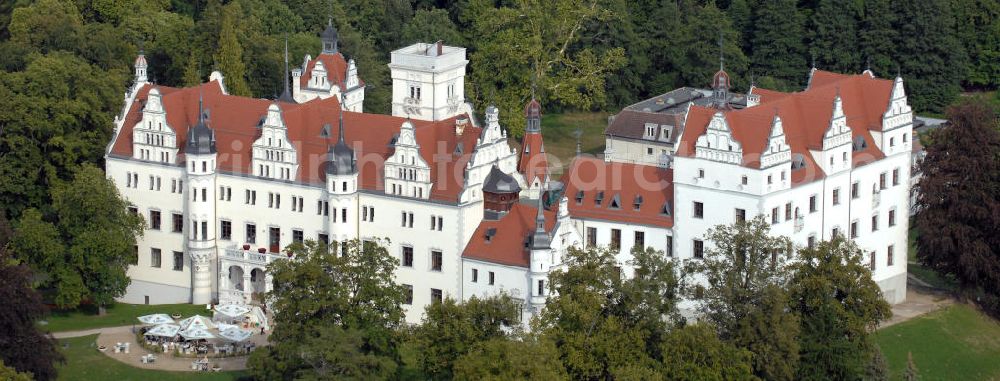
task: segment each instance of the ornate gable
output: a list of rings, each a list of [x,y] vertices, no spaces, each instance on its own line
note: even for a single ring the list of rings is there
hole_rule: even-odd
[[[164,107],[162,101],[161,93],[158,89],[154,88],[149,91],[145,105],[142,110],[142,119],[133,127],[133,157],[137,159],[175,164],[178,150],[175,130],[168,124]]]
[[[739,165],[742,163],[742,144],[734,139],[732,133],[731,129],[722,112],[716,112],[710,121],[706,133],[697,138],[696,147],[696,157],[716,161]]]
[[[289,140],[287,134],[287,128],[283,119],[280,107],[275,102],[269,106],[260,128],[260,136],[252,145],[253,174],[257,176],[273,178],[284,180],[293,180],[297,178],[297,171],[298,167],[296,150]]]
[[[783,123],[779,115],[775,114],[771,127],[767,144],[761,156],[761,167],[764,168],[787,162],[791,160],[791,150],[785,138]]]
[[[839,93],[834,99],[831,119],[827,129],[824,134],[822,145],[823,150],[827,150],[847,144],[851,143],[851,130],[847,123],[847,119],[843,109],[843,103]]]

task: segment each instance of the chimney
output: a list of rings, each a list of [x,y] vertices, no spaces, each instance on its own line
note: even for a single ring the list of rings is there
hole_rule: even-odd
[[[436,49],[436,55],[439,56],[443,54],[443,40],[439,40],[435,43]]]

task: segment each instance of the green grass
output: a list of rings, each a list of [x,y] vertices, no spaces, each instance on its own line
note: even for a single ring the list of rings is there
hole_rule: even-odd
[[[559,175],[570,163],[576,152],[576,142],[575,131],[579,128],[582,133],[580,139],[582,153],[595,154],[603,153],[605,144],[604,130],[607,125],[608,113],[602,112],[591,113],[583,112],[560,114],[547,114],[543,116],[542,125],[542,133],[546,151],[550,165],[557,165],[562,168],[553,168],[554,175]]]
[[[60,345],[69,345],[61,350],[66,359],[65,363],[58,367],[59,376],[57,380],[66,381],[83,380],[148,381],[165,381],[180,380],[203,381],[233,381],[247,374],[243,372],[224,372],[212,373],[190,372],[173,372],[135,368],[110,358],[96,350],[95,345],[96,335],[65,339],[59,341]]]
[[[153,313],[180,314],[185,317],[195,314],[206,314],[205,306],[188,304],[152,305],[139,305],[119,303],[107,308],[105,316],[98,316],[96,306],[84,306],[71,310],[53,310],[47,320],[47,324],[42,325],[42,329],[54,332],[83,330],[87,329],[138,324],[136,317]]]
[[[876,338],[889,364],[893,380],[901,380],[907,363],[907,353],[911,352],[921,380],[962,380],[967,381],[1000,379],[1000,335],[1000,323],[981,313],[969,305],[956,304],[928,314],[881,330],[876,333]]]

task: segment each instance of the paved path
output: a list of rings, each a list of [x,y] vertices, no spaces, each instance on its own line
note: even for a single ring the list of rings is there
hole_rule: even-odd
[[[151,364],[143,364],[140,360],[143,356],[152,353],[142,347],[136,341],[131,325],[126,326],[110,327],[76,331],[58,332],[52,334],[56,339],[71,338],[98,334],[96,341],[96,346],[103,346],[109,349],[103,353],[109,357],[133,367],[172,371],[193,371],[190,364],[197,358],[191,357],[176,357],[170,354],[156,353],[157,360]],[[232,357],[209,359],[211,364],[220,366],[223,371],[247,370],[246,360],[247,356]],[[114,353],[110,350],[116,343],[126,343],[130,343],[130,353]],[[254,335],[249,339],[259,348],[267,344],[267,336]]]
[[[945,293],[936,293],[932,291],[928,291],[929,285],[914,277],[910,276],[908,282],[906,301],[902,303],[892,306],[893,317],[879,325],[879,329],[897,324],[950,305],[955,303],[955,299],[951,296]]]

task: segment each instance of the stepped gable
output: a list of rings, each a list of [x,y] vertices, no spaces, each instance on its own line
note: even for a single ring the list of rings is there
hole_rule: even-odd
[[[176,132],[178,148],[186,144],[187,130],[198,123],[198,101],[200,92],[204,97],[204,108],[210,112],[209,120],[216,135],[219,170],[252,176],[252,144],[261,135],[258,126],[273,101],[223,94],[217,80],[196,87],[180,89],[159,86],[168,122]],[[335,145],[339,136],[336,128],[332,128],[328,137],[320,137],[323,125],[337,126],[341,106],[336,96],[326,99],[317,99],[301,104],[279,104],[288,132],[288,137],[297,151],[299,166],[296,181],[316,185],[324,183],[323,164],[326,160],[328,147]],[[431,179],[433,183],[430,198],[438,201],[457,202],[464,183],[464,170],[473,152],[469,149],[457,156],[455,146],[474,147],[480,131],[478,127],[468,126],[461,136],[455,135],[455,118],[435,122],[413,120],[417,142],[421,147],[421,155],[431,166]],[[346,141],[356,152],[361,190],[384,191],[383,164],[393,152],[390,142],[397,135],[405,118],[344,111],[344,120]],[[131,107],[111,152],[115,156],[131,158],[133,154],[132,129],[141,119],[142,107],[152,86],[144,86],[136,98],[136,103]],[[184,161],[184,153],[180,152],[177,159],[179,163]]]
[[[724,113],[734,138],[742,144],[744,159],[743,165],[752,168],[760,168],[759,158],[766,145],[774,115],[778,114],[782,118],[784,132],[793,154],[802,154],[806,163],[805,170],[792,170],[792,182],[794,186],[805,181],[808,173],[814,174],[809,179],[816,179],[825,175],[809,153],[810,149],[819,150],[832,115],[834,98],[840,93],[848,125],[852,130],[853,138],[863,137],[868,145],[866,149],[852,153],[854,166],[862,165],[884,158],[884,154],[878,149],[872,137],[871,131],[881,131],[883,114],[888,106],[893,82],[889,80],[877,79],[865,74],[857,75],[845,75],[815,70],[810,88],[802,92],[788,93],[759,89],[755,89],[753,93],[761,95],[761,105]],[[692,106],[688,116],[684,134],[678,144],[677,155],[694,157],[697,138],[705,133],[710,120],[717,110],[699,106]]]
[[[517,203],[500,220],[482,220],[463,252],[462,257],[500,264],[526,268],[530,266],[530,248],[525,244],[527,239],[534,233],[537,208],[529,203]],[[545,210],[545,228],[547,232],[552,232],[556,222],[556,210]],[[487,237],[488,233],[493,233],[488,240]]]
[[[576,218],[608,221],[671,228],[673,224],[673,170],[654,166],[616,162],[609,162],[591,157],[576,157],[562,178],[566,190],[565,195],[568,199],[569,214]],[[612,203],[617,202],[617,209]],[[598,205],[597,198],[602,199]]]
[[[348,64],[344,56],[339,51],[335,53],[321,53],[317,56],[308,62],[299,80],[302,89],[307,89],[311,78],[313,69],[317,62],[322,62],[327,74],[328,82],[335,85],[342,86],[346,79],[346,75]],[[359,78],[359,87],[363,87],[365,84],[363,79]],[[349,90],[343,88],[340,90]]]

